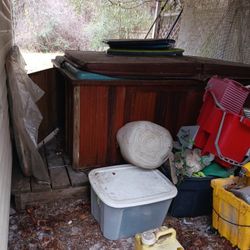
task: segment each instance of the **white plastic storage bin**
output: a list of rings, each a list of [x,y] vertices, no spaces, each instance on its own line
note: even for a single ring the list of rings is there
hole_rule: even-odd
[[[105,237],[112,240],[129,237],[144,231],[161,226],[164,220],[172,200],[177,194],[177,189],[162,173],[157,170],[147,170],[136,167],[132,165],[127,164],[125,165],[121,165],[102,168],[92,170],[89,174],[89,178],[91,186],[91,213],[99,223],[104,236]]]

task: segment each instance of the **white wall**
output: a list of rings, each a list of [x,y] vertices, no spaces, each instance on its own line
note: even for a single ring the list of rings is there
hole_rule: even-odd
[[[7,103],[6,80],[6,76],[4,66],[6,53],[7,53],[11,45],[12,32],[11,27],[11,16],[10,5],[9,0],[1,0],[0,3],[0,250],[7,250],[9,217],[10,197],[11,172],[12,164],[11,148],[9,132],[8,107]]]

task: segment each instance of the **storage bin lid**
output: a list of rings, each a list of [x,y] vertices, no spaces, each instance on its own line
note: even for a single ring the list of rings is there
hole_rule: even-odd
[[[102,201],[107,205],[111,207],[117,208],[121,208],[130,207],[149,204],[158,202],[174,198],[177,194],[177,189],[160,171],[156,170],[147,170],[139,168],[129,164],[124,165],[119,165],[108,167],[96,169],[92,170],[89,174],[89,180],[92,187],[95,192]]]

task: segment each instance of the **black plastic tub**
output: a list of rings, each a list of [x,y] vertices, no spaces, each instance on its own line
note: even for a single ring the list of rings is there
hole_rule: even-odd
[[[210,185],[211,181],[215,177],[187,177],[177,186],[178,192],[177,196],[173,200],[169,212],[170,215],[176,217],[192,217],[211,214],[212,212],[212,189]]]

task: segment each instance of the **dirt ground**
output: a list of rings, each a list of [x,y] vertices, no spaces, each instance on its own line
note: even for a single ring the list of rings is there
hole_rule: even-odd
[[[39,249],[86,250],[129,250],[134,248],[134,239],[131,238],[112,241],[105,239],[102,235],[98,224],[90,213],[90,204],[80,200],[67,200],[46,204],[41,204],[27,208],[25,211],[17,212],[11,208],[9,236],[9,250]],[[219,250],[223,249],[228,250],[234,249],[228,241],[217,234],[210,226],[210,217],[202,216],[203,217],[177,219],[172,217],[167,217],[164,224],[170,227],[174,227],[177,231],[178,239],[185,249],[196,250],[204,249]]]

